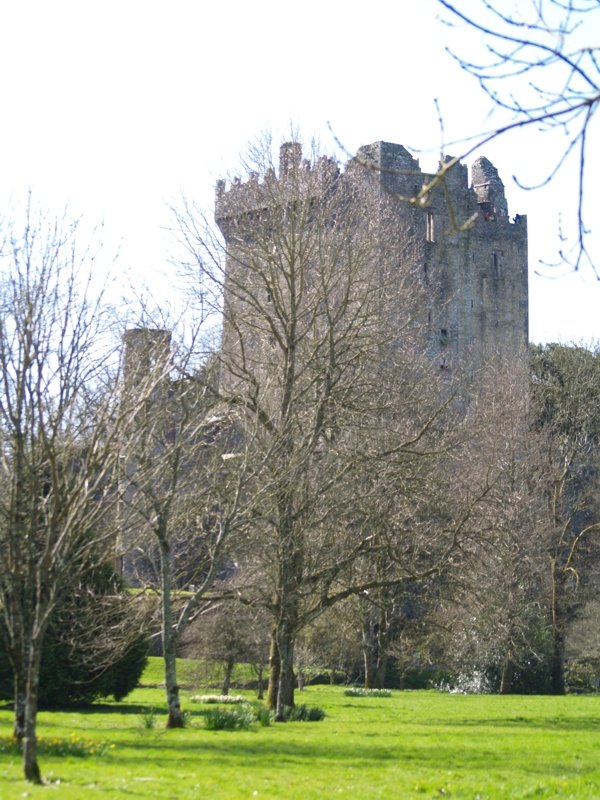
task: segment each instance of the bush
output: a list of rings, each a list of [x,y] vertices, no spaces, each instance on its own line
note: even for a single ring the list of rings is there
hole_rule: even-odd
[[[255,716],[257,721],[261,727],[267,727],[273,722],[274,718],[274,712],[264,706],[261,706],[255,709]]]
[[[402,675],[398,687],[400,689],[431,689],[443,683],[452,683],[455,679],[453,673],[447,670],[436,668],[429,667],[420,669],[408,669]]]
[[[531,659],[520,667],[516,667],[513,674],[511,685],[511,693],[516,694],[536,695],[539,694],[553,694],[552,675],[551,665],[549,659]],[[497,686],[501,684],[498,676]]]
[[[590,693],[597,693],[599,687],[600,667],[596,661],[580,660],[571,660],[566,664],[565,674],[568,692],[577,694]]]
[[[126,622],[130,613],[130,598],[125,594],[122,583],[110,565],[103,565],[88,576],[88,583],[56,607],[43,642],[39,687],[39,705],[43,708],[55,708],[77,703],[88,703],[98,698],[111,696],[120,701],[136,687],[147,663],[148,643],[146,636],[139,634],[131,638],[124,649],[122,645],[116,650],[107,631],[105,640],[96,622],[97,610],[101,605],[103,625],[119,628]],[[13,699],[13,678],[2,635],[0,638],[0,699]]]
[[[446,676],[435,686],[441,691],[460,694],[493,694],[498,692],[500,688],[500,672],[497,666],[489,666],[482,668],[476,667],[453,676]],[[548,660],[540,659],[532,659],[522,665],[514,667],[509,693],[526,695],[553,694],[551,668]]]
[[[229,709],[219,708],[211,708],[206,711],[204,717],[205,727],[210,730],[230,730],[241,729],[246,730],[250,728],[252,724],[256,720],[255,713],[248,704]]]
[[[452,683],[443,682],[439,684],[438,689],[452,694],[492,694],[495,690],[492,680],[486,671],[475,669],[471,671],[458,674]]]
[[[286,721],[293,722],[310,722],[323,720],[325,716],[325,712],[322,708],[315,706],[310,707],[305,705],[301,705],[290,708],[286,706],[284,717]]]

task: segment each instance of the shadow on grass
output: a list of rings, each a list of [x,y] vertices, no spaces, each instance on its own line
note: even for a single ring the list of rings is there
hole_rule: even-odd
[[[250,773],[262,769],[268,770],[276,763],[279,768],[310,763],[312,769],[329,769],[335,764],[345,769],[358,770],[377,770],[403,765],[418,764],[419,769],[432,771],[451,770],[487,776],[492,771],[515,770],[536,778],[564,777],[575,772],[579,775],[596,771],[596,766],[584,771],[579,765],[575,771],[570,761],[533,759],[525,751],[517,762],[514,753],[501,751],[491,746],[484,748],[475,740],[469,749],[457,751],[456,744],[443,745],[440,741],[423,741],[416,745],[399,737],[397,742],[380,744],[376,741],[367,742],[361,737],[355,744],[290,740],[267,741],[259,735],[255,741],[239,738],[239,732],[230,732],[231,736],[220,736],[212,740],[204,737],[196,742],[170,741],[163,736],[149,757],[147,740],[132,741],[122,745],[134,751],[130,756],[122,751],[118,754],[119,763],[137,766],[142,758],[150,757],[155,768],[172,769],[179,759],[185,761],[194,756],[199,767],[204,760],[225,769],[229,768]]]
[[[47,714],[66,714],[73,713],[96,714],[140,714],[150,709],[157,713],[162,711],[166,714],[163,707],[158,706],[152,707],[146,704],[118,704],[117,703],[76,703],[65,705],[59,707],[49,706],[39,706],[39,712]],[[14,712],[14,705],[10,702],[0,703],[0,711]]]

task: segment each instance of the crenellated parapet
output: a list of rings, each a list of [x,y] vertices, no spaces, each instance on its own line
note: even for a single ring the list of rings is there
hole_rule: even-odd
[[[303,159],[301,144],[296,142],[283,143],[280,149],[278,171],[271,167],[267,169],[262,176],[257,172],[251,172],[245,181],[237,177],[229,182],[219,180],[216,185],[215,218],[221,228],[227,225],[227,220],[240,216],[259,212],[298,198],[310,199],[319,197],[335,183],[341,174],[337,161],[328,157],[319,157],[314,163],[307,159]]]
[[[418,197],[429,184],[436,185],[436,174],[423,172],[417,159],[402,145],[383,141],[379,141],[360,148],[343,173],[334,159],[323,156],[313,162],[303,157],[301,143],[288,141],[280,146],[278,169],[269,166],[262,175],[251,171],[245,179],[237,177],[230,181],[220,180],[216,183],[215,217],[222,229],[228,221],[240,216],[264,211],[299,197],[307,199],[319,197],[345,176],[351,181],[372,179],[386,191],[405,199]],[[454,202],[456,209],[462,213],[479,208],[481,220],[519,225],[522,231],[526,226],[526,217],[517,215],[512,222],[509,217],[504,185],[495,166],[485,157],[478,158],[472,165],[470,185],[468,167],[446,155],[438,165],[447,191],[438,193],[440,202]],[[418,205],[424,208],[430,205],[436,192],[426,195]]]

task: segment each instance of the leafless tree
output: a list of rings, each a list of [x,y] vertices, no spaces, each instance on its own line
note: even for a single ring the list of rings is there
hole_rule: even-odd
[[[545,689],[557,693],[565,692],[565,660],[570,626],[595,585],[598,559],[598,526],[596,441],[598,436],[597,357],[589,350],[554,345],[532,349],[529,376],[523,364],[500,364],[488,372],[470,409],[473,442],[467,469],[469,483],[474,485],[483,477],[490,488],[477,511],[473,540],[466,550],[466,570],[453,576],[448,597],[439,605],[451,636],[449,646],[460,669],[494,667],[498,672],[501,692],[511,692],[517,671],[524,675],[535,663],[546,672]]]
[[[216,595],[223,587],[227,599],[216,603],[190,625],[184,637],[183,648],[187,655],[218,666],[219,670],[218,674],[222,677],[222,695],[228,695],[231,686],[234,667],[242,662],[251,666],[257,680],[259,698],[262,699],[264,691],[264,676],[268,662],[269,644],[268,621],[262,608],[243,602],[231,589],[235,584],[235,579],[225,579],[221,588],[218,582],[215,588]],[[216,671],[211,668],[211,675]],[[242,579],[244,575],[237,575]]]
[[[565,655],[569,627],[594,583],[600,551],[600,518],[597,446],[600,429],[600,409],[597,390],[599,362],[597,353],[586,349],[551,345],[544,348],[535,348],[532,355],[533,391],[540,449],[540,465],[544,482],[542,488],[545,501],[542,534],[547,557],[548,597],[552,635],[552,650],[551,659],[553,692],[565,692]]]
[[[412,271],[412,261],[401,257],[405,231],[386,225],[395,197],[375,190],[376,179],[356,162],[342,176],[335,162],[314,152],[310,161],[302,161],[298,143],[283,145],[277,175],[269,142],[261,141],[251,154],[250,181],[218,189],[217,218],[222,237],[189,201],[175,211],[179,236],[188,253],[187,273],[198,296],[224,316],[218,396],[228,408],[236,410],[245,442],[251,442],[248,458],[254,478],[246,486],[247,542],[236,555],[248,587],[269,611],[273,621],[269,698],[280,720],[294,701],[294,645],[299,631],[334,604],[351,595],[390,580],[359,566],[386,547],[412,581],[439,568],[439,562],[455,545],[462,525],[453,521],[440,528],[424,520],[425,482],[434,470],[434,454],[446,450],[445,436],[455,420],[451,386],[432,371],[419,336],[416,313],[422,288]],[[373,522],[386,491],[396,498],[394,521],[375,537]],[[423,501],[417,503],[409,491],[419,484]],[[420,537],[410,525],[421,512]],[[404,553],[397,534],[406,533]]]
[[[120,434],[132,411],[129,402],[119,403],[119,360],[112,345],[101,291],[95,283],[97,245],[83,245],[78,223],[65,216],[56,219],[37,209],[30,196],[22,218],[2,220],[0,246],[0,486],[0,608],[2,628],[14,676],[15,735],[23,744],[25,778],[35,783],[42,782],[37,759],[36,718],[41,649],[48,622],[57,603],[102,551],[106,559],[115,558],[118,494],[113,486],[120,453]]]
[[[488,488],[473,516],[472,536],[465,543],[462,562],[452,574],[437,610],[437,627],[447,632],[447,649],[453,667],[461,672],[493,668],[500,675],[500,692],[510,692],[515,669],[545,655],[540,649],[543,638],[539,633],[548,630],[547,596],[545,574],[545,553],[541,521],[543,514],[543,483],[540,473],[538,441],[531,424],[529,378],[526,361],[498,360],[480,378],[477,394],[473,397],[468,414],[472,438],[462,470],[464,481],[473,487],[483,483]]]
[[[484,134],[469,134],[467,147],[461,157],[465,157],[486,142],[519,128],[532,127],[542,134],[557,130],[562,136],[550,140],[553,150],[547,151],[542,164],[543,174],[526,189],[550,183],[572,155],[578,160],[578,196],[572,199],[576,217],[574,243],[569,237],[563,240],[559,262],[570,264],[576,269],[587,263],[597,270],[588,246],[590,218],[593,212],[586,200],[586,185],[589,180],[590,147],[594,146],[594,116],[600,103],[600,70],[599,49],[594,38],[594,26],[600,9],[596,0],[531,0],[508,8],[500,2],[488,0],[466,3],[461,0],[439,0],[451,27],[471,29],[472,38],[455,45],[450,37],[449,51],[467,73],[473,76],[490,99],[503,112],[502,123]]]
[[[364,670],[364,688],[385,688],[391,660],[402,676],[405,671],[416,663],[415,653],[424,652],[418,636],[424,627],[429,605],[435,602],[436,595],[434,579],[430,577],[429,581],[421,580],[416,583],[406,580],[402,583],[389,584],[376,591],[365,593],[361,598],[360,612],[362,627],[362,635],[361,639]]]
[[[340,682],[349,683],[357,679],[361,672],[362,655],[360,638],[358,631],[360,627],[359,599],[356,595],[341,601],[318,617],[302,631],[301,638],[304,648],[314,657],[315,669],[320,675],[327,675],[331,683]]]
[[[154,591],[160,598],[161,638],[168,712],[167,728],[183,727],[185,719],[180,706],[176,669],[177,650],[183,633],[195,616],[205,610],[206,595],[220,573],[235,569],[225,548],[241,517],[240,505],[245,473],[244,442],[238,442],[235,454],[231,452],[236,435],[235,419],[222,404],[220,411],[215,401],[210,362],[197,371],[191,368],[195,335],[185,348],[171,349],[171,333],[163,329],[139,328],[126,332],[126,384],[133,397],[149,383],[152,391],[144,406],[140,406],[132,424],[131,443],[126,443],[127,461],[123,474],[124,494],[123,513],[131,539],[124,565],[125,577]]]

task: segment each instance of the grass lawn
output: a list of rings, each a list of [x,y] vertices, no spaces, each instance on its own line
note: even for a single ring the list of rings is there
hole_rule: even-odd
[[[40,712],[38,729],[42,742],[82,739],[84,748],[99,750],[95,754],[58,756],[55,743],[40,759],[42,773],[51,785],[37,788],[22,781],[19,755],[0,754],[0,800],[19,798],[152,798],[188,799],[209,798],[299,798],[303,800],[383,798],[600,798],[600,696],[539,697],[463,696],[424,691],[394,692],[391,698],[346,697],[341,687],[315,686],[297,694],[297,702],[321,706],[328,714],[322,722],[275,724],[246,731],[210,731],[203,728],[203,711],[209,707],[190,703],[188,698],[202,689],[183,691],[183,705],[190,713],[190,725],[184,730],[164,731],[164,694],[157,688],[138,688],[124,702],[95,706],[86,711]],[[12,730],[12,712],[0,705],[0,736],[4,742]],[[144,677],[144,685],[158,682],[160,672],[152,663]],[[152,708],[159,714],[154,729],[145,725]]]

